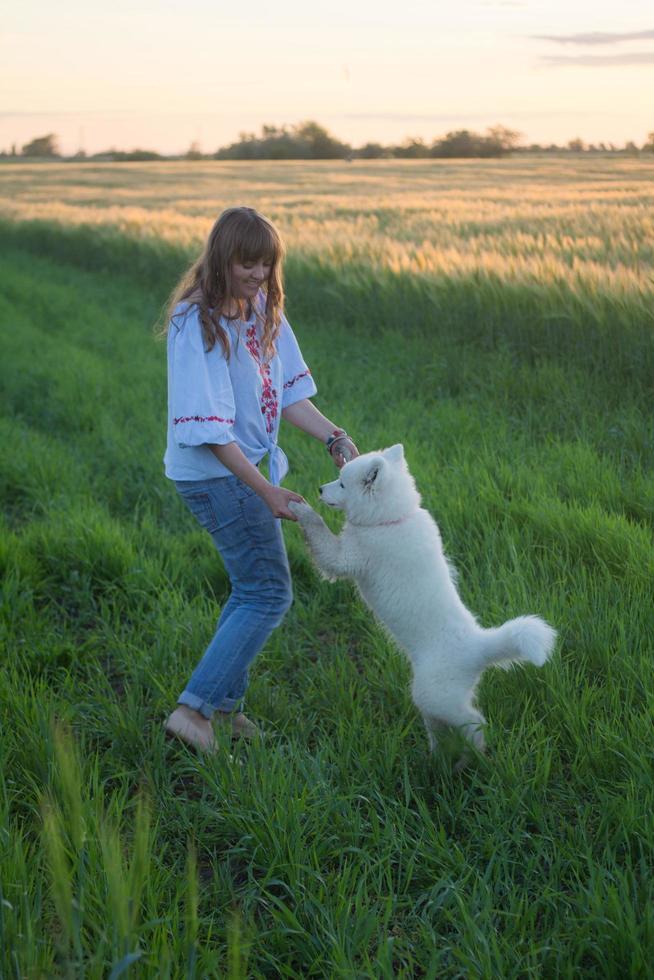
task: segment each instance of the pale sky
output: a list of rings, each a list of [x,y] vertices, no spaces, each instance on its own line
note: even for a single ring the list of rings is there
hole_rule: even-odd
[[[63,152],[145,148],[167,153],[185,152],[193,140],[207,153],[267,124],[291,124],[314,118],[337,137],[358,146],[368,141],[391,143],[418,135],[428,141],[458,127],[479,130],[498,122],[521,131],[526,142],[564,142],[578,136],[589,142],[642,143],[654,128],[654,3],[650,0],[326,0],[250,0],[244,3],[214,0],[62,0],[18,0],[0,16],[0,151],[53,131]]]

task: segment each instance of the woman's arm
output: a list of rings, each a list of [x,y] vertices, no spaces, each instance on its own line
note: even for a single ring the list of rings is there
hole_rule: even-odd
[[[325,442],[333,432],[336,426],[320,412],[308,398],[295,402],[282,410],[282,417],[292,424],[323,442]]]
[[[282,410],[282,417],[308,434],[325,443],[336,432],[342,431],[321,413],[309,399],[301,399]],[[348,458],[353,458],[360,454],[355,445],[348,436],[344,442],[339,441],[334,447],[333,457],[339,469],[347,459],[339,452],[339,447],[348,448]]]
[[[304,501],[299,494],[281,487],[274,486],[268,482],[260,471],[246,457],[236,442],[232,442],[223,445],[209,444],[209,448],[220,462],[261,497],[276,517],[297,521],[297,517],[288,508],[289,501]]]

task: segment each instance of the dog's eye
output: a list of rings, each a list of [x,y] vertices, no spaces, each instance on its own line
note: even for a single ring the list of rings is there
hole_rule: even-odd
[[[339,480],[339,487],[343,489],[344,489],[344,485],[341,480],[340,482]]]

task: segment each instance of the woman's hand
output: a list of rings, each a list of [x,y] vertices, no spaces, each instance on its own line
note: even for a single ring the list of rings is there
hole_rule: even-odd
[[[289,502],[294,501],[305,503],[304,498],[300,495],[294,492],[278,486],[269,485],[260,495],[270,509],[274,517],[297,521],[297,517],[288,507]]]
[[[353,441],[348,436],[335,441],[330,451],[330,454],[336,465],[340,469],[349,461],[359,456],[359,452]]]
[[[282,518],[297,521],[297,517],[288,510],[288,503],[293,500],[304,503],[304,499],[298,494],[270,484],[256,466],[249,462],[236,442],[223,445],[208,445],[216,458],[244,483],[252,489],[268,506],[276,518]]]

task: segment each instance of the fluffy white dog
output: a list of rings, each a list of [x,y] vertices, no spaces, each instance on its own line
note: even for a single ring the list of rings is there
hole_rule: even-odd
[[[460,599],[455,584],[455,572],[444,555],[439,530],[431,515],[420,506],[421,499],[406,465],[402,444],[388,449],[363,455],[344,465],[337,480],[320,488],[322,502],[345,511],[347,520],[338,537],[329,530],[320,516],[306,503],[294,502],[289,505],[299,520],[317,566],[327,579],[348,578],[355,580],[361,596],[411,660],[413,671],[412,697],[423,718],[432,752],[436,746],[440,726],[456,726],[477,749],[484,751],[483,716],[473,704],[474,690],[484,669],[492,664],[507,667],[519,661],[542,666],[552,653],[557,632],[537,616],[521,616],[495,628],[483,629]]]

